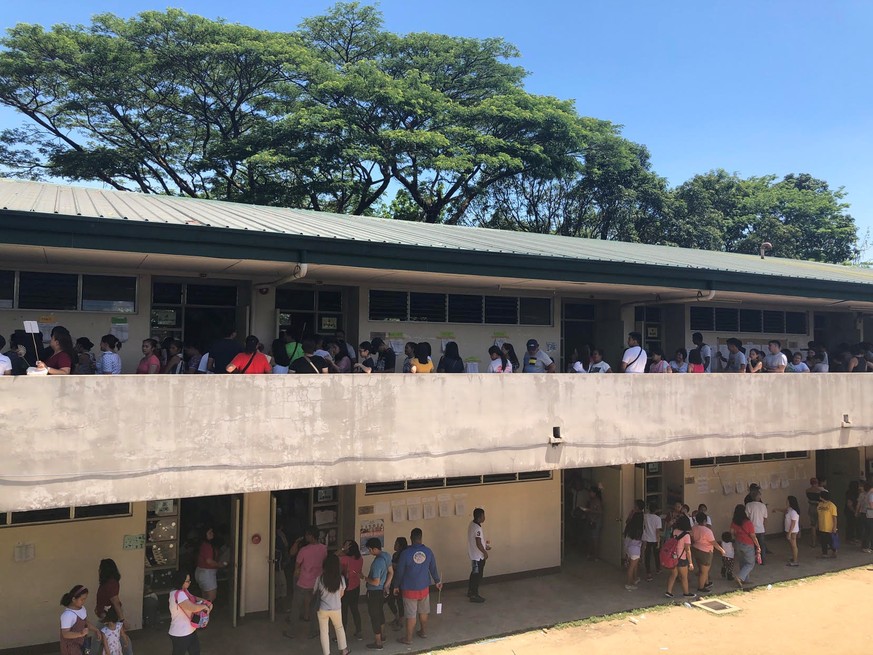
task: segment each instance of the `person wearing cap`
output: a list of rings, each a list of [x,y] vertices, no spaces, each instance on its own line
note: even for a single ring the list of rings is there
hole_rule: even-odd
[[[366,582],[368,612],[374,634],[374,642],[367,645],[367,649],[382,650],[385,636],[385,621],[384,606],[386,590],[391,588],[391,583],[394,573],[390,555],[383,550],[382,543],[378,538],[372,537],[364,544],[374,558],[368,575],[360,574],[362,580]]]
[[[620,369],[622,373],[644,373],[647,365],[647,352],[641,347],[642,337],[639,332],[629,332],[627,340],[627,348],[623,355]]]
[[[372,352],[378,355],[374,372],[379,373],[394,373],[396,368],[396,354],[393,349],[386,344],[383,339],[376,337],[371,340]]]
[[[526,345],[527,350],[523,359],[523,373],[556,373],[556,367],[554,360],[539,349],[539,345],[537,339],[529,339]]]
[[[726,343],[729,353],[727,359],[720,353],[718,353],[719,358],[725,366],[724,371],[732,373],[745,373],[747,362],[745,355],[741,349],[742,343],[739,339],[733,338],[729,338]]]

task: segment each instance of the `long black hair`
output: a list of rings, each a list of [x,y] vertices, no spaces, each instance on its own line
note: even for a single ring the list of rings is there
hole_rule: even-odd
[[[322,582],[327,591],[333,593],[339,591],[342,581],[342,577],[339,559],[335,553],[329,553],[325,559],[323,565]]]
[[[347,541],[348,547],[346,548],[347,554],[356,560],[362,559],[360,549],[358,543],[354,540]]]
[[[788,496],[788,505],[793,509],[800,515],[800,510],[798,501],[795,496]]]
[[[742,526],[748,518],[746,512],[745,505],[737,504],[734,510],[732,520],[732,524],[739,526]]]
[[[117,566],[113,559],[106,558],[101,560],[99,566],[98,575],[99,585],[103,585],[106,581],[113,580],[120,581],[121,576]]]
[[[489,355],[494,354],[498,355],[501,361],[502,371],[506,372],[508,362],[508,358],[501,348],[495,346],[491,346],[488,351]]]
[[[506,356],[510,363],[512,364],[514,372],[519,372],[520,366],[518,358],[513,345],[507,342],[503,342],[502,349],[506,354]]]
[[[75,363],[77,360],[77,356],[74,351],[72,339],[70,333],[65,328],[58,326],[54,332],[53,336],[60,346],[60,352],[64,352],[70,357],[71,367],[70,374],[75,373]]]

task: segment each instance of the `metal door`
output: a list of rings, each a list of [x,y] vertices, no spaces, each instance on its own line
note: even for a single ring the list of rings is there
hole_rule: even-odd
[[[594,467],[592,471],[593,481],[601,485],[603,494],[603,523],[600,553],[601,559],[617,567],[621,567],[622,555],[624,514],[625,510],[622,488],[622,472],[620,466]]]

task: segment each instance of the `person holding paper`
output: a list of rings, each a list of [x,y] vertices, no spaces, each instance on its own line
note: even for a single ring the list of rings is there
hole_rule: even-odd
[[[73,347],[71,336],[68,330],[58,325],[52,332],[50,340],[50,348],[52,352],[51,356],[44,362],[40,360],[36,364],[37,368],[46,370],[49,375],[69,375],[72,369],[73,363],[76,359]]]

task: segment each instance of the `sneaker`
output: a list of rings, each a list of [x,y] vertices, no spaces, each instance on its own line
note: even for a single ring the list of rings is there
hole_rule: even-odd
[[[714,583],[710,580],[704,585],[703,589],[708,590],[712,589]]]
[[[471,596],[469,600],[473,603],[484,603],[485,601],[484,597],[478,596]]]
[[[790,560],[787,564],[787,566],[792,567],[798,567],[799,565],[799,563],[791,561]]]
[[[670,598],[674,598],[674,594],[669,592],[666,592],[664,593],[665,597]]]
[[[627,584],[623,587],[628,591],[633,591],[638,589],[639,588],[635,585],[629,585]]]
[[[873,549],[868,548],[864,548],[861,552],[866,553],[866,554],[873,553]]]
[[[653,580],[653,576],[649,574],[649,575],[646,576],[646,581],[648,582],[652,582]]]
[[[683,594],[683,597],[688,598],[695,598],[696,596],[696,594],[692,593],[686,593],[688,594]]]

